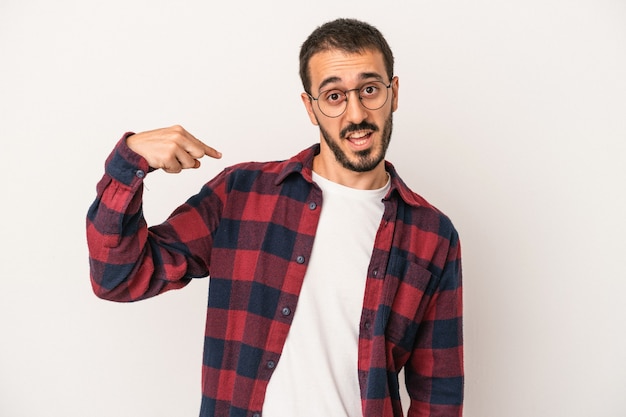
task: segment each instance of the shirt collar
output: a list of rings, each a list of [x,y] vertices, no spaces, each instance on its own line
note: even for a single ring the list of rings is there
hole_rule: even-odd
[[[305,149],[285,162],[283,167],[276,179],[275,184],[278,185],[284,181],[287,177],[293,174],[299,174],[308,182],[313,184],[312,173],[313,158],[320,152],[320,145],[316,144],[306,149]],[[390,162],[385,161],[385,167],[391,178],[391,183],[389,191],[385,199],[391,199],[397,194],[403,201],[409,205],[417,207],[430,205],[422,197],[410,190],[410,189],[400,177],[395,168]]]

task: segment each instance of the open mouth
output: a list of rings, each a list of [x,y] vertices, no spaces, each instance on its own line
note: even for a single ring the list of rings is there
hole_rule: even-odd
[[[367,144],[372,135],[373,131],[355,131],[357,132],[352,132],[345,136],[345,139],[351,143],[356,146],[362,146]]]

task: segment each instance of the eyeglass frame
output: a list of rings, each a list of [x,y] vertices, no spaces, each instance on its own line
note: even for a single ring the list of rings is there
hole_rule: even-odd
[[[335,118],[339,117],[345,113],[347,109],[348,105],[348,93],[355,91],[357,92],[357,96],[362,106],[367,109],[373,111],[378,110],[384,106],[387,102],[389,98],[388,90],[392,87],[393,79],[387,86],[383,81],[379,80],[372,80],[374,81],[365,82],[359,87],[347,90],[343,90],[336,88],[332,88],[324,90],[319,93],[317,97],[313,97],[309,92],[305,92],[310,99],[317,102],[317,106],[321,113],[330,118]],[[326,92],[336,90],[344,94],[346,103],[344,108],[342,112],[335,116],[330,116],[325,113],[321,108],[319,102],[319,97]],[[360,94],[361,89],[365,86],[371,83],[380,83],[385,87],[386,97],[385,101],[378,107],[373,109],[368,107],[363,103],[363,99]]]

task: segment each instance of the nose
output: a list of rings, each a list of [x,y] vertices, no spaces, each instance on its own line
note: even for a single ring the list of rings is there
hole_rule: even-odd
[[[346,119],[354,124],[358,124],[365,120],[368,116],[367,109],[363,105],[359,97],[359,90],[357,89],[346,92],[347,98],[345,114]]]

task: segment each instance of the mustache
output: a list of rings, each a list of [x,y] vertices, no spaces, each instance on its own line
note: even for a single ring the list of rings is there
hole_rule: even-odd
[[[351,124],[341,130],[340,135],[341,138],[345,138],[349,133],[361,130],[370,130],[374,132],[376,132],[380,129],[375,125],[364,121],[358,124]]]

